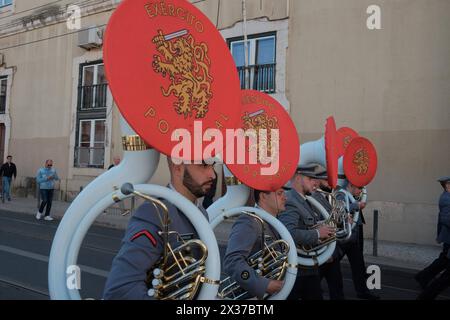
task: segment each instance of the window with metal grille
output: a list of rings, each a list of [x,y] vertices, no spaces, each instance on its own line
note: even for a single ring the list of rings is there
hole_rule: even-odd
[[[0,7],[4,7],[12,4],[12,0],[0,0]]]
[[[267,93],[274,93],[276,88],[275,83],[276,59],[276,33],[267,33],[265,34],[249,36],[247,41],[248,55],[248,66],[245,68],[245,43],[243,37],[229,39],[228,41],[230,49],[237,67],[238,72],[242,89],[247,88],[261,91]]]
[[[104,164],[105,140],[105,119],[95,119],[91,120],[79,120],[79,130],[78,145],[75,151],[75,167],[96,167],[103,168]]]
[[[0,77],[0,114],[1,114],[5,113],[6,107],[7,89],[7,76],[4,76]]]
[[[93,64],[81,65],[80,68],[81,75],[80,76],[80,83],[78,87],[78,108],[82,110],[97,109],[106,108],[107,96],[107,86],[108,86],[104,70],[104,66],[102,62],[98,64]]]
[[[105,125],[107,105],[108,86],[104,71],[104,66],[102,60],[81,64],[80,66],[77,107],[77,117],[76,142],[74,156],[74,166],[84,168],[104,168],[105,140],[105,134],[106,130]]]

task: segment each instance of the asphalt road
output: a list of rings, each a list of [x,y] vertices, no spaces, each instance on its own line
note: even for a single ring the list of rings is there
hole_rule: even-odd
[[[52,240],[56,231],[59,221],[37,221],[34,216],[4,211],[0,210],[0,300],[9,299],[45,300],[49,299],[48,284],[48,259],[50,252]],[[81,297],[86,298],[100,299],[101,295],[113,258],[119,248],[123,231],[104,227],[92,226],[83,242],[78,259],[78,263],[82,268],[81,281]],[[414,270],[402,269],[395,267],[381,266],[381,290],[375,290],[381,299],[396,300],[408,300],[415,299],[419,293],[419,288],[413,279]],[[356,299],[351,278],[348,264],[342,263],[344,278],[344,291],[347,299]],[[450,290],[446,290],[438,299],[450,299]],[[222,253],[225,247],[221,246]]]

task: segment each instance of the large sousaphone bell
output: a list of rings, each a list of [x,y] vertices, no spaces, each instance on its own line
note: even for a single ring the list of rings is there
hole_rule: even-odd
[[[336,186],[338,162],[336,155],[337,150],[334,119],[328,117],[325,129],[325,135],[318,140],[304,143],[300,147],[301,158],[299,164],[302,165],[313,163],[319,164],[327,169],[328,181],[331,187]],[[319,266],[329,260],[335,250],[337,237],[333,236],[313,247],[307,247],[303,246],[297,248],[298,256],[298,263],[303,266],[309,267],[319,265]],[[344,229],[349,229],[345,222],[345,218],[341,216],[343,212],[339,209],[343,206],[333,199],[334,195],[331,193],[327,195],[333,203],[333,210],[331,216],[327,211],[320,203],[311,196],[306,196],[307,200],[322,217],[322,223],[338,228],[337,234]],[[312,228],[316,228],[321,225],[317,225]],[[341,221],[340,225],[337,220]],[[341,226],[341,230],[339,230],[339,226]]]
[[[239,81],[231,55],[222,37],[209,20],[194,6],[187,1],[171,0],[165,3],[171,10],[159,10],[160,4],[151,5],[145,0],[125,0],[120,4],[111,17],[105,33],[104,50],[105,69],[111,91],[123,117],[121,123],[124,151],[123,160],[120,165],[102,174],[87,186],[72,203],[66,212],[55,235],[50,255],[48,275],[51,299],[80,299],[79,290],[68,288],[66,272],[70,266],[76,265],[81,244],[88,230],[98,216],[111,205],[128,197],[139,196],[156,205],[164,217],[164,207],[158,199],[166,199],[184,213],[199,235],[198,243],[203,249],[203,257],[197,260],[183,254],[175,248],[167,248],[168,240],[164,244],[164,254],[160,264],[153,269],[149,294],[159,299],[214,299],[217,295],[220,276],[220,259],[217,241],[207,220],[196,206],[178,193],[162,186],[146,184],[157,168],[160,152],[168,156],[179,141],[171,137],[176,129],[183,129],[193,136],[198,133],[202,137],[206,129],[213,127],[225,133],[226,128],[234,128],[238,121],[239,107]],[[196,154],[192,143],[192,149],[177,155],[184,161],[202,160],[202,154]],[[160,233],[163,238],[171,232],[170,222],[167,218]]]
[[[224,220],[244,214],[254,217],[261,225],[264,234],[264,223],[268,224],[280,234],[281,239],[269,242],[264,241],[264,248],[250,257],[247,262],[262,276],[271,279],[284,280],[284,285],[280,292],[271,296],[266,295],[265,299],[276,300],[286,299],[294,285],[297,272],[297,256],[293,239],[286,227],[276,218],[264,210],[254,207],[245,207],[251,187],[259,190],[274,191],[280,188],[291,178],[295,171],[299,156],[298,152],[292,152],[292,146],[299,145],[296,129],[290,117],[281,105],[268,95],[253,90],[243,90],[241,96],[242,100],[241,123],[237,128],[247,130],[252,129],[257,131],[257,143],[253,144],[251,139],[246,140],[245,144],[246,157],[250,157],[251,151],[262,152],[269,152],[278,166],[277,170],[271,173],[267,170],[270,164],[263,164],[259,161],[253,164],[239,164],[236,159],[224,159],[227,164],[224,171],[227,184],[227,193],[207,209],[210,219],[211,227],[215,228]],[[219,298],[223,299],[240,300],[247,296],[247,292],[233,279],[227,277],[222,280]],[[270,129],[276,129],[277,139],[271,139]],[[259,130],[267,131],[267,135],[260,135]],[[235,144],[235,148],[243,146]],[[270,173],[265,175],[260,172]]]
[[[356,131],[349,127],[340,127],[336,133],[336,137],[338,148],[338,158],[339,156],[338,170],[339,174],[338,185],[344,188],[348,181],[355,185],[363,188],[360,196],[357,200],[347,191],[343,188],[342,191],[346,197],[346,205],[348,210],[349,204],[356,201],[367,202],[367,190],[366,186],[372,181],[376,174],[378,162],[376,150],[373,144],[366,138],[360,136]],[[359,220],[359,210],[353,214],[353,228]]]

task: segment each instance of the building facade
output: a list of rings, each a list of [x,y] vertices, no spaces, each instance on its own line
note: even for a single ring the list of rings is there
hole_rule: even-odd
[[[271,94],[288,110],[297,127],[301,143],[317,139],[323,135],[326,117],[333,115],[338,127],[349,126],[373,142],[378,152],[378,174],[369,187],[369,205],[366,210],[367,236],[371,236],[372,210],[379,209],[379,239],[424,244],[434,244],[437,214],[437,199],[442,191],[435,179],[450,172],[450,2],[439,0],[372,0],[246,0],[250,87]],[[17,191],[26,188],[46,159],[52,158],[61,178],[58,196],[66,200],[72,200],[77,193],[111,164],[113,157],[122,155],[118,111],[113,101],[104,72],[102,49],[102,35],[109,18],[120,1],[90,0],[68,1],[32,0],[28,1],[0,0],[0,158],[4,160],[9,153],[18,167]],[[228,44],[242,81],[244,69],[243,19],[242,0],[192,1],[217,27]],[[372,15],[368,9],[373,4],[380,8],[380,29],[370,29],[367,24]],[[165,185],[168,175],[164,160],[151,182]]]

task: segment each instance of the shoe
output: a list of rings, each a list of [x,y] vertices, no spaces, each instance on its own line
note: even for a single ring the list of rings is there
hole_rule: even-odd
[[[370,300],[378,300],[381,298],[377,295],[373,294],[369,292],[365,292],[363,293],[357,294],[357,296],[359,299]]]
[[[11,198],[8,198],[8,201],[11,201]]]
[[[422,289],[425,289],[427,286],[428,282],[422,277],[420,273],[419,273],[415,275],[414,278],[418,283]]]
[[[41,219],[42,215],[39,211],[38,211],[36,215],[36,219],[39,220]]]
[[[51,221],[55,219],[50,216],[46,216],[45,215],[44,220]]]

